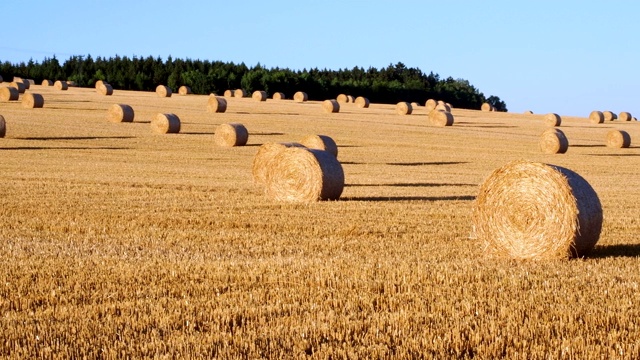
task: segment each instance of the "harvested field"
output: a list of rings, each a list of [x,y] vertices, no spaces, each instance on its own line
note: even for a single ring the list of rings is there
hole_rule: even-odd
[[[452,108],[455,123],[445,128],[431,126],[425,108],[416,108],[411,116],[397,116],[394,105],[371,104],[367,109],[346,106],[338,113],[323,113],[320,101],[254,101],[250,98],[227,97],[228,111],[214,114],[207,111],[208,94],[160,99],[155,92],[118,91],[103,97],[93,89],[70,87],[66,92],[33,84],[33,90],[47,98],[44,109],[24,109],[19,102],[2,102],[0,112],[7,122],[7,133],[0,143],[2,184],[0,205],[0,357],[5,358],[350,358],[640,358],[639,295],[640,229],[640,147],[608,148],[603,140],[610,129],[625,130],[633,138],[640,136],[640,125],[635,121],[592,123],[586,118],[562,114],[562,130],[569,140],[569,150],[561,156],[540,153],[538,141],[545,127],[537,116]],[[600,239],[587,258],[561,261],[517,261],[486,256],[483,243],[473,236],[472,209],[480,185],[495,169],[519,159],[555,164],[572,170],[584,177],[598,194],[605,215]],[[261,143],[297,141],[309,134],[327,134],[339,146],[345,184],[340,200],[300,204],[271,201],[252,180],[252,162]],[[213,145],[214,131],[220,123],[242,123],[252,132],[246,147],[221,148]],[[181,119],[181,133],[158,137],[148,129],[157,113],[174,113]],[[127,104],[136,110],[132,123],[105,122],[105,114],[113,104]]]

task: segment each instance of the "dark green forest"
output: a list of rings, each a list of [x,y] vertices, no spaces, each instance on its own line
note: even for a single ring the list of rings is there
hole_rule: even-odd
[[[408,67],[399,62],[382,69],[355,67],[351,69],[330,70],[324,69],[294,70],[279,68],[266,68],[258,64],[250,68],[243,63],[238,64],[216,61],[167,58],[164,62],[160,57],[136,57],[118,56],[107,58],[87,56],[72,56],[62,63],[54,56],[40,62],[32,60],[15,64],[5,61],[0,63],[0,75],[9,82],[14,76],[31,79],[39,84],[43,79],[73,81],[79,86],[92,87],[98,79],[106,81],[115,89],[153,91],[158,84],[168,85],[174,92],[182,85],[188,85],[195,94],[221,93],[228,89],[241,88],[250,93],[256,90],[263,90],[268,93],[281,92],[290,97],[297,91],[305,91],[311,100],[323,100],[335,97],[341,93],[367,97],[371,102],[394,104],[400,101],[424,103],[429,98],[446,101],[456,108],[479,109],[483,102],[489,102],[499,111],[507,111],[506,104],[496,96],[487,97],[466,80],[449,77],[443,80],[435,73],[424,74],[420,69]]]

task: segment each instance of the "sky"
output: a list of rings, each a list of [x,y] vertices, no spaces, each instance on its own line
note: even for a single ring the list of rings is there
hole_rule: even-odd
[[[30,58],[38,62],[55,55],[61,62],[73,55],[160,57],[186,58],[286,68],[294,70],[309,69],[382,68],[399,62],[427,73],[433,72],[444,78],[465,79],[487,96],[495,95],[505,102],[510,112],[555,113],[568,116],[587,116],[593,110],[628,111],[640,118],[640,26],[636,19],[640,14],[640,1],[540,0],[502,1],[422,0],[370,1],[328,0],[320,2],[299,0],[244,1],[112,0],[107,1],[31,0],[26,3],[19,1],[2,1],[2,17],[15,21],[4,21],[6,31],[0,43],[0,61],[27,62]]]

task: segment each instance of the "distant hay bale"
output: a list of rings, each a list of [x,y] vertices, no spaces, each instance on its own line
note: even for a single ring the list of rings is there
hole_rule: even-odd
[[[494,111],[494,107],[490,104],[485,102],[481,106],[481,111],[489,112]]]
[[[412,102],[410,103],[413,109],[417,109],[420,105],[420,104],[416,102]]]
[[[295,102],[301,103],[304,102],[308,101],[308,96],[306,92],[299,91],[295,93],[293,98]]]
[[[252,99],[257,101],[262,102],[267,100],[267,95],[266,91],[257,90],[252,93]]]
[[[172,113],[159,113],[151,120],[151,127],[153,132],[158,134],[179,133],[181,125],[180,120],[178,116]]]
[[[620,114],[619,112],[618,119],[621,121],[631,121],[632,119],[632,115],[628,112],[621,112]]]
[[[66,81],[57,80],[56,82],[55,80],[54,87],[55,89],[64,91],[68,90],[68,85]]]
[[[621,130],[612,130],[607,133],[606,138],[606,143],[607,147],[616,148],[626,148],[630,147],[631,143],[631,138],[629,133],[625,131]]]
[[[327,151],[336,157],[338,156],[338,147],[335,141],[331,137],[324,135],[308,135],[303,138],[299,143],[308,148]]]
[[[0,88],[0,100],[5,102],[10,101],[14,101],[19,99],[19,93],[18,89],[12,86],[8,87],[4,87]]]
[[[348,98],[346,94],[340,94],[336,97],[336,101],[339,103],[346,103],[348,102]]]
[[[354,103],[355,99],[354,96],[350,95],[347,95],[347,103]]]
[[[192,91],[190,87],[185,85],[179,87],[178,94],[183,96],[186,95],[192,94]]]
[[[475,203],[472,217],[476,236],[493,254],[518,259],[535,259],[539,260],[562,259],[585,256],[593,249],[600,236],[603,218],[602,207],[596,192],[586,180],[576,173],[568,169],[554,165],[525,161],[513,161],[494,171],[481,185]]]
[[[435,110],[438,110],[447,112],[451,112],[451,107],[445,103],[440,103],[436,105]]]
[[[216,95],[211,95],[208,100],[207,107],[207,111],[209,112],[218,113],[222,113],[226,112],[227,106],[227,102],[225,98],[214,96]]]
[[[329,99],[331,100],[326,100],[322,103],[322,107],[325,112],[330,113],[338,113],[340,110],[340,105],[337,100],[333,99]]]
[[[534,111],[528,110],[523,113],[529,115],[533,114],[533,112]]]
[[[603,111],[604,119],[606,122],[615,120],[617,117],[617,115],[610,111]]]
[[[156,93],[158,96],[163,98],[172,96],[172,91],[168,86],[162,85],[158,85],[156,88]]]
[[[272,99],[277,100],[282,100],[286,99],[286,97],[284,93],[280,92],[276,92],[272,95]]]
[[[6,134],[6,123],[5,119],[1,114],[0,117],[0,138],[4,138]]]
[[[111,96],[113,93],[113,88],[110,84],[106,83],[103,83],[100,87],[96,89],[96,90],[99,94],[107,96]]]
[[[340,162],[331,154],[325,151],[298,147],[288,147],[277,153],[271,161],[266,175],[265,190],[266,195],[276,201],[297,202],[305,203],[323,200],[338,200],[344,188],[344,173]]]
[[[557,114],[553,113],[549,113],[544,116],[544,124],[547,126],[552,127],[556,127],[561,125],[561,117]]]
[[[14,82],[10,83],[10,86],[18,90],[19,94],[23,94],[25,92],[25,88],[24,83],[23,83],[20,81],[16,82],[15,80]]]
[[[450,112],[441,110],[433,109],[429,114],[429,120],[432,125],[440,127],[452,126],[454,122],[454,116]]]
[[[95,83],[95,89],[100,89],[102,87],[106,84],[108,84],[108,82],[101,80],[97,80]]]
[[[44,79],[41,84],[43,86],[53,86],[53,82],[52,80]]]
[[[230,147],[243,146],[247,143],[249,135],[248,131],[244,125],[240,123],[230,123],[226,124],[222,124],[217,127],[214,136],[214,142],[216,146],[223,147]]]
[[[602,123],[606,120],[605,119],[603,112],[595,110],[590,113],[589,118],[590,123],[597,124]]]
[[[284,149],[290,147],[305,147],[301,143],[289,142],[287,143],[266,143],[260,146],[254,158],[252,165],[252,172],[254,183],[261,185],[265,185],[268,170],[272,167],[272,163],[274,156]]]
[[[234,96],[234,92],[232,90],[228,89],[229,90],[225,90],[223,94],[224,97],[232,97]]]
[[[360,96],[358,96],[354,101],[355,105],[359,108],[368,108],[370,104],[370,102],[368,98]]]
[[[31,81],[30,83],[28,79],[22,79],[21,82],[23,85],[25,89],[26,90],[30,89],[31,85]]]
[[[435,109],[437,105],[437,101],[434,99],[428,99],[425,103],[425,107],[427,111],[428,112],[429,112]]]
[[[244,89],[237,89],[233,91],[235,92],[234,93],[233,97],[238,98],[243,98],[247,96],[246,91],[245,93]]]
[[[35,85],[35,80],[33,79],[28,79],[26,80],[29,85],[29,86],[34,85]]]
[[[542,152],[546,154],[563,154],[568,150],[569,144],[568,140],[563,131],[559,129],[555,128],[550,128],[542,133],[540,137],[539,143],[539,147]]]
[[[42,108],[44,105],[44,100],[43,95],[30,92],[24,94],[22,101],[22,106],[25,108]]]
[[[108,111],[107,117],[110,122],[133,122],[134,118],[134,112],[133,108],[129,105],[125,104],[113,104]]]
[[[406,102],[398,102],[396,105],[396,113],[400,115],[409,115],[411,114],[413,109],[410,103]]]

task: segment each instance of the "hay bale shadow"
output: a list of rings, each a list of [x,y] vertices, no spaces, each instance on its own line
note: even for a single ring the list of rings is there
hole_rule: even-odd
[[[590,258],[604,258],[627,257],[640,257],[640,244],[619,244],[617,245],[604,245],[596,246],[587,257]]]

